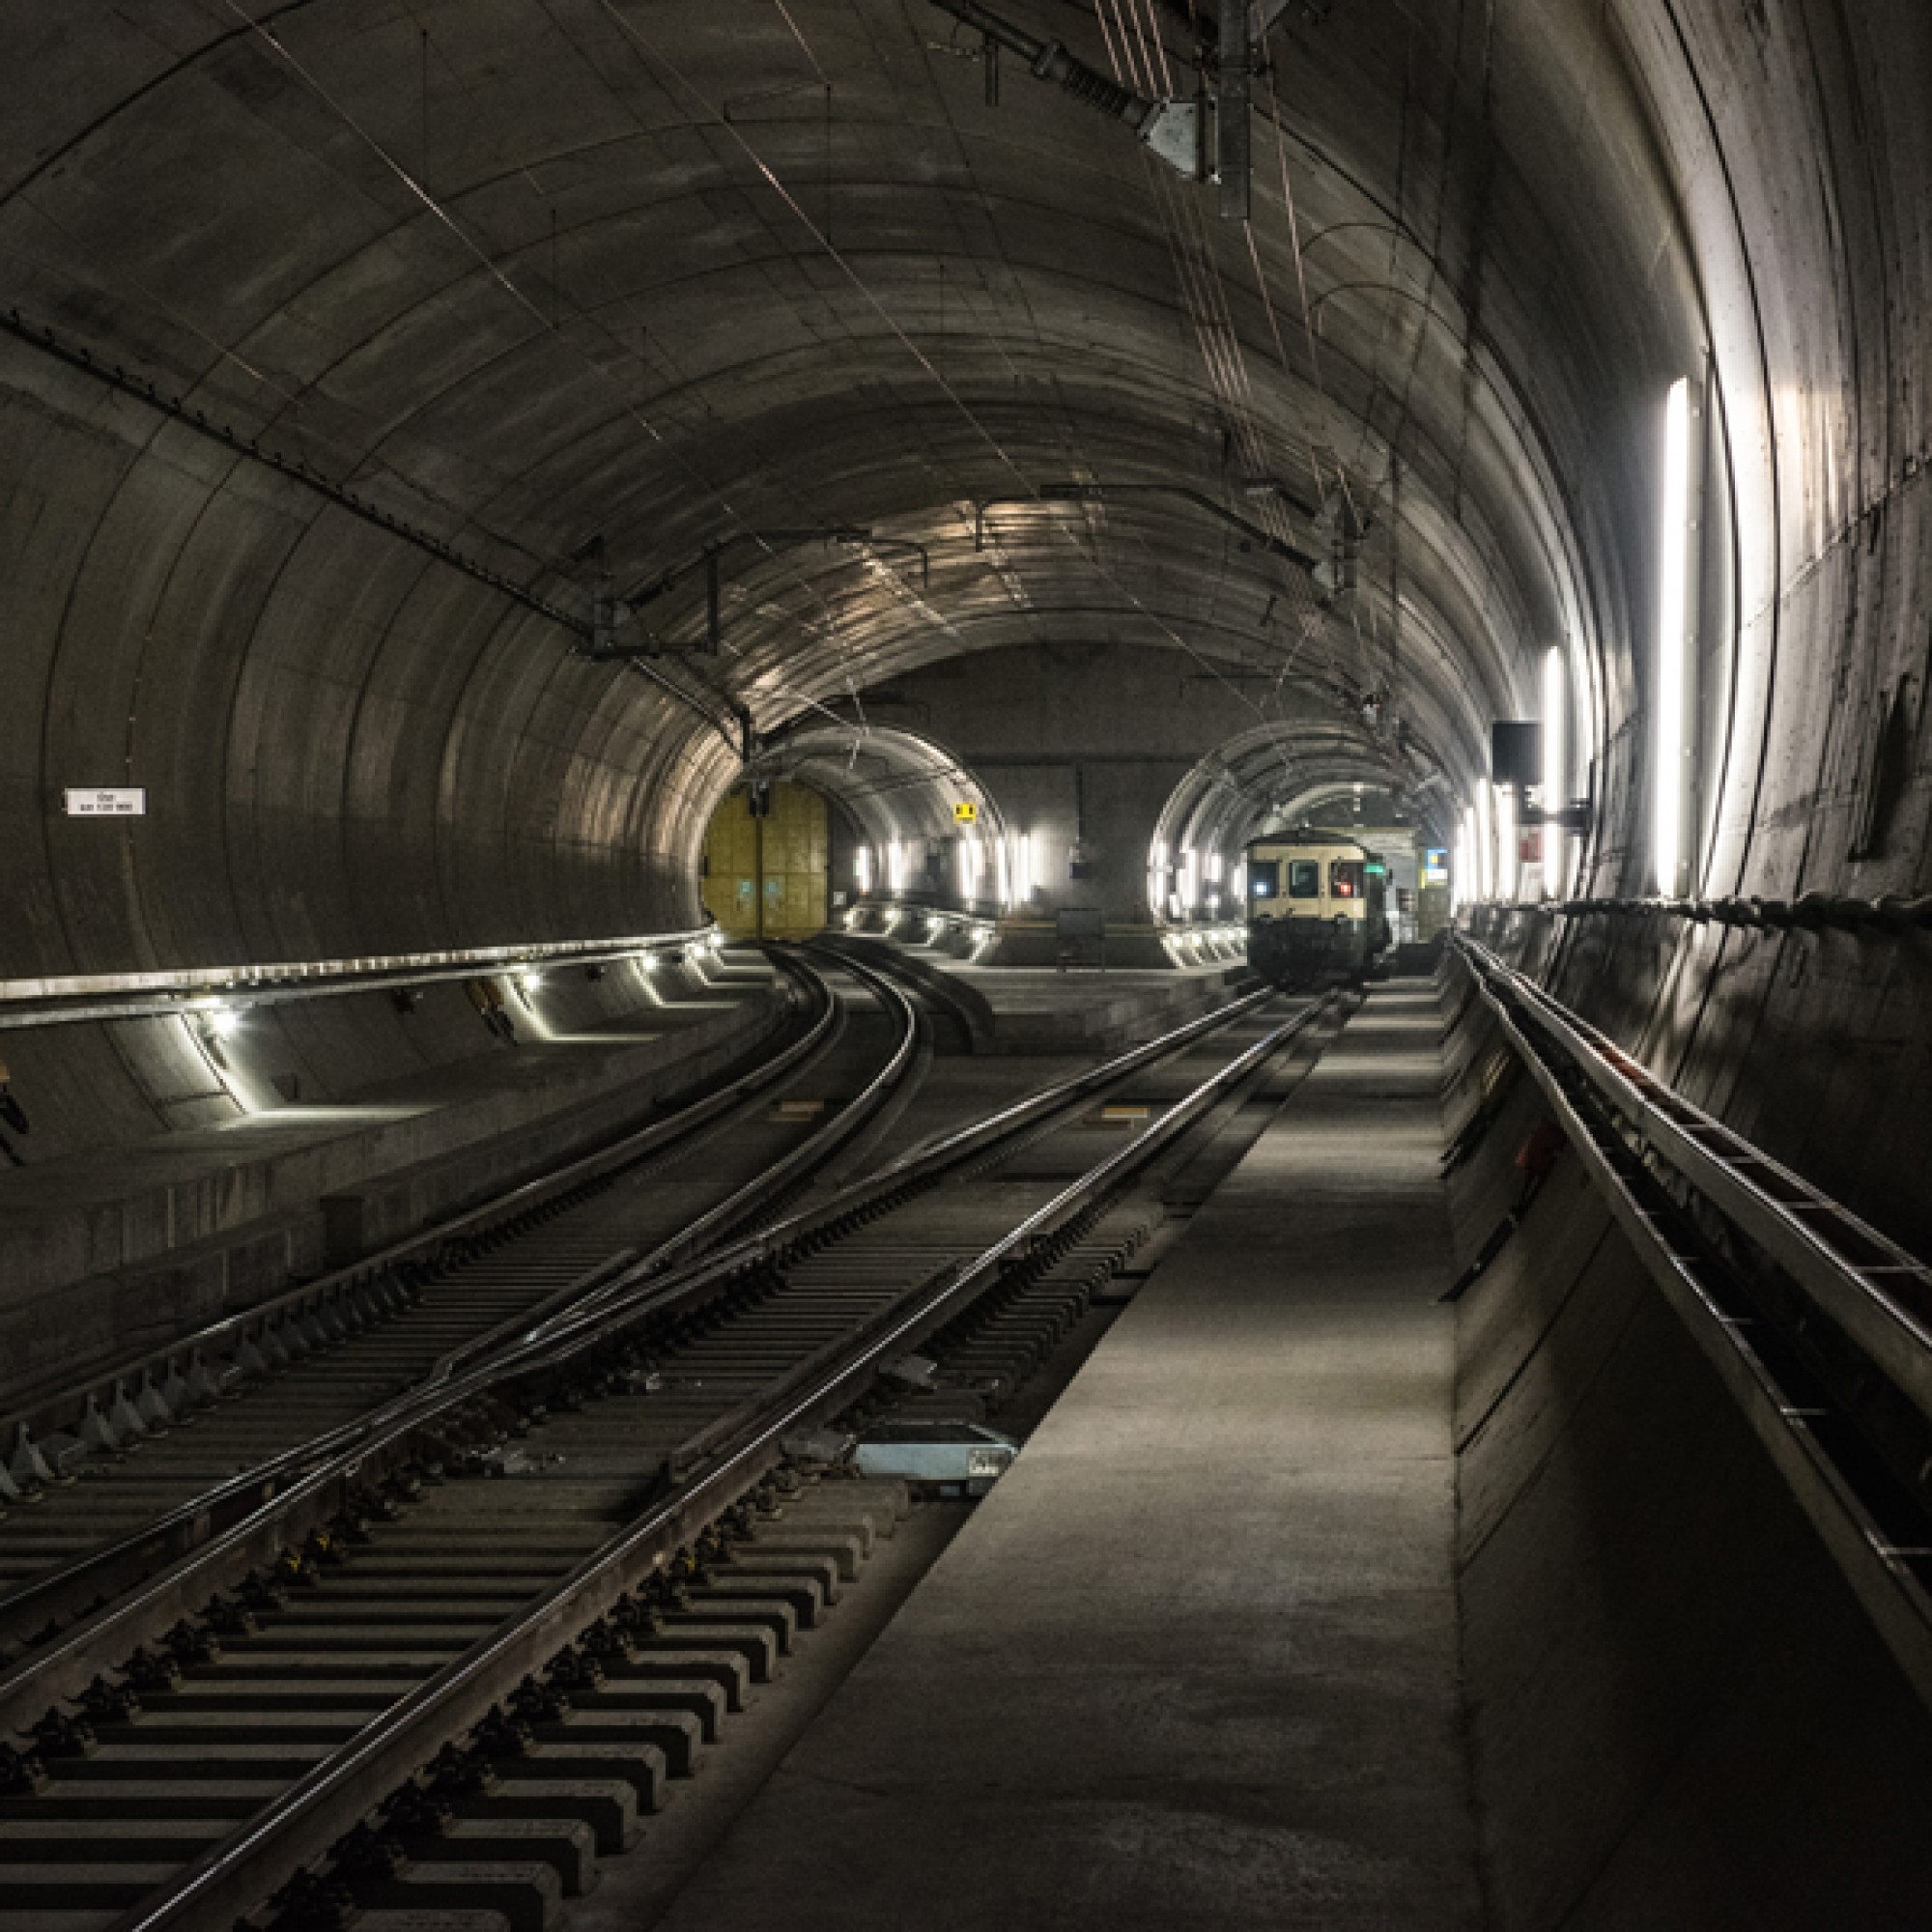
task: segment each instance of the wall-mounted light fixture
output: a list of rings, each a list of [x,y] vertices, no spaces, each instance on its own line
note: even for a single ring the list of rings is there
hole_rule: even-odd
[[[1147,875],[1148,904],[1157,917],[1169,900],[1169,847],[1166,839],[1156,838],[1151,844]]]
[[[220,1005],[196,1009],[186,1015],[186,1033],[212,1075],[232,1100],[244,1113],[256,1112],[256,1105],[239,1080],[225,1049],[236,1038],[242,1026],[242,1013],[239,1009]]]
[[[1568,689],[1564,652],[1560,646],[1552,646],[1546,652],[1543,666],[1542,721],[1543,780],[1541,805],[1546,817],[1543,832],[1543,883],[1545,897],[1556,897],[1567,884],[1567,842],[1564,828],[1550,817],[1563,810],[1568,801],[1567,730]]]
[[[1479,895],[1478,828],[1476,809],[1472,806],[1463,809],[1457,838],[1451,886],[1453,910],[1467,904]]]
[[[1034,840],[1031,832],[1020,832],[1010,836],[1008,841],[1007,866],[1010,896],[1008,903],[1022,906],[1030,902],[1036,886]]]
[[[1687,779],[1687,688],[1691,620],[1690,534],[1691,408],[1689,380],[1679,380],[1670,390],[1665,416],[1662,515],[1660,533],[1658,638],[1656,664],[1653,837],[1653,874],[1659,893],[1678,896],[1683,885]]]

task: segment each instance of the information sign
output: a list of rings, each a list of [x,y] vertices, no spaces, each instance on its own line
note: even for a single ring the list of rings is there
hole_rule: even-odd
[[[145,815],[147,811],[147,790],[143,787],[96,787],[92,788],[67,788],[64,793],[65,814],[69,816],[128,816]]]

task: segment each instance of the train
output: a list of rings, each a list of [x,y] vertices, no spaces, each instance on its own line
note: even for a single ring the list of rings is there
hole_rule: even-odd
[[[1246,915],[1249,963],[1262,978],[1283,987],[1307,988],[1364,981],[1377,973],[1393,941],[1386,909],[1388,867],[1379,854],[1347,833],[1301,828],[1257,838],[1244,848]]]

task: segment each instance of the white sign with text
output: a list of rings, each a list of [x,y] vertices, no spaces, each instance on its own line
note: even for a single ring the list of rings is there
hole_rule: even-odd
[[[66,788],[64,795],[66,816],[125,816],[145,815],[147,811],[147,790],[143,787],[99,787],[95,788]]]

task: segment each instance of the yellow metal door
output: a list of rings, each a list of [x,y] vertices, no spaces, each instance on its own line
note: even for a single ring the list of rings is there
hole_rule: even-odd
[[[706,835],[703,901],[725,934],[737,938],[800,939],[818,933],[826,925],[828,905],[828,813],[825,799],[807,787],[778,781],[771,786],[769,815],[754,820],[743,790],[728,795],[716,810]]]

